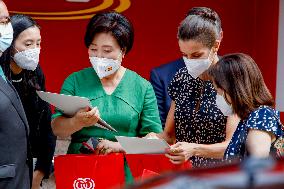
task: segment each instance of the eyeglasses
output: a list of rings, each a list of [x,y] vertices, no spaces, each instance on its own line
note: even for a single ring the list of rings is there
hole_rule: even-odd
[[[9,16],[0,16],[0,24],[2,24],[2,25],[10,23],[10,21],[11,21]]]

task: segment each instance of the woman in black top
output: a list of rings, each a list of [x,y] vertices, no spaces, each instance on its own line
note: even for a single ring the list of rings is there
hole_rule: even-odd
[[[238,121],[237,116],[232,116],[228,117],[221,112],[216,105],[216,91],[213,86],[212,82],[208,80],[207,73],[207,69],[218,61],[217,54],[223,34],[221,27],[221,22],[217,13],[210,8],[202,7],[195,7],[189,11],[195,14],[189,14],[181,23],[178,30],[178,42],[186,67],[182,68],[177,72],[168,88],[168,93],[172,100],[171,106],[167,117],[164,132],[155,136],[165,139],[169,143],[174,144],[166,155],[172,163],[178,164],[190,159],[194,167],[198,167],[211,166],[221,162],[225,151],[235,129]],[[147,136],[155,135],[151,133]]]
[[[12,83],[16,89],[21,99],[28,120],[30,131],[31,150],[33,157],[37,159],[33,176],[33,181],[32,188],[36,189],[40,188],[40,184],[43,178],[49,176],[50,171],[55,148],[56,139],[51,130],[51,111],[49,106],[50,105],[40,99],[36,93],[36,90],[41,90],[45,91],[45,77],[39,65],[38,66],[41,39],[39,27],[36,22],[29,17],[24,15],[15,15],[11,17],[11,21],[14,32],[13,37],[13,41],[11,47],[6,50],[0,60],[4,72],[6,76]]]

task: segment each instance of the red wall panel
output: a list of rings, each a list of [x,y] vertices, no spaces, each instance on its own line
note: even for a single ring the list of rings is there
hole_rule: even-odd
[[[220,50],[220,55],[234,52],[242,52],[250,54],[256,61],[263,73],[266,83],[274,96],[276,85],[277,45],[278,19],[279,0],[216,0],[212,1],[208,0],[131,0],[131,5],[123,14],[127,16],[133,23],[135,31],[135,40],[133,50],[124,58],[123,65],[128,68],[135,71],[144,77],[148,79],[150,70],[155,67],[180,57],[176,36],[178,26],[188,10],[195,6],[206,6],[212,8],[217,11],[221,18],[223,27],[224,35]],[[46,81],[48,90],[58,92],[65,78],[73,72],[81,69],[90,65],[88,58],[87,50],[84,46],[83,41],[87,20],[66,20],[62,21],[46,20],[37,20],[42,28],[42,52],[40,61],[46,76]],[[49,1],[25,0],[27,1],[15,0],[6,1],[9,10],[18,11],[49,12],[79,10],[97,6],[103,2],[103,0],[92,0],[88,3],[68,3],[63,0]],[[114,0],[112,5],[105,10],[115,9],[123,0]]]

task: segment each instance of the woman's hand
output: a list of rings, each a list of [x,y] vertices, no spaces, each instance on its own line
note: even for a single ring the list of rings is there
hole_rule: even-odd
[[[159,136],[158,138],[157,133],[151,132],[149,133],[145,136],[142,138],[153,139],[159,139]]]
[[[31,189],[39,189],[42,187],[40,187],[42,180],[44,176],[44,173],[43,172],[39,170],[35,170],[33,173],[33,176],[32,185]]]
[[[193,143],[181,142],[179,142],[175,144],[171,146],[171,147],[165,155],[167,157],[168,157],[173,164],[180,164],[185,162],[188,161],[191,156],[194,156],[195,152],[195,148],[197,144]]]
[[[96,150],[95,154],[102,155],[104,155],[112,153],[124,152],[124,151],[121,146],[118,142],[115,142],[103,139],[104,140],[101,140],[96,149]]]
[[[99,111],[96,106],[92,109],[91,109],[87,107],[87,108],[80,109],[74,116],[75,117],[72,117],[74,124],[80,126],[82,128],[91,126],[95,125],[98,121],[100,117]]]

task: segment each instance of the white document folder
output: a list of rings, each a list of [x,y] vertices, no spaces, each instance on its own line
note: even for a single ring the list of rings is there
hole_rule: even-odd
[[[60,110],[65,114],[69,116],[73,116],[77,111],[83,108],[89,107],[92,108],[91,104],[89,99],[85,97],[81,97],[68,95],[54,93],[41,91],[36,91],[39,97],[43,100],[54,106]],[[103,120],[101,119],[99,119],[98,123],[94,126],[97,126],[101,128],[106,129],[117,132],[117,131]]]
[[[165,153],[167,148],[171,148],[170,147],[166,141],[162,139],[151,139],[134,137],[116,136],[117,141],[118,141],[127,154],[163,154]]]

